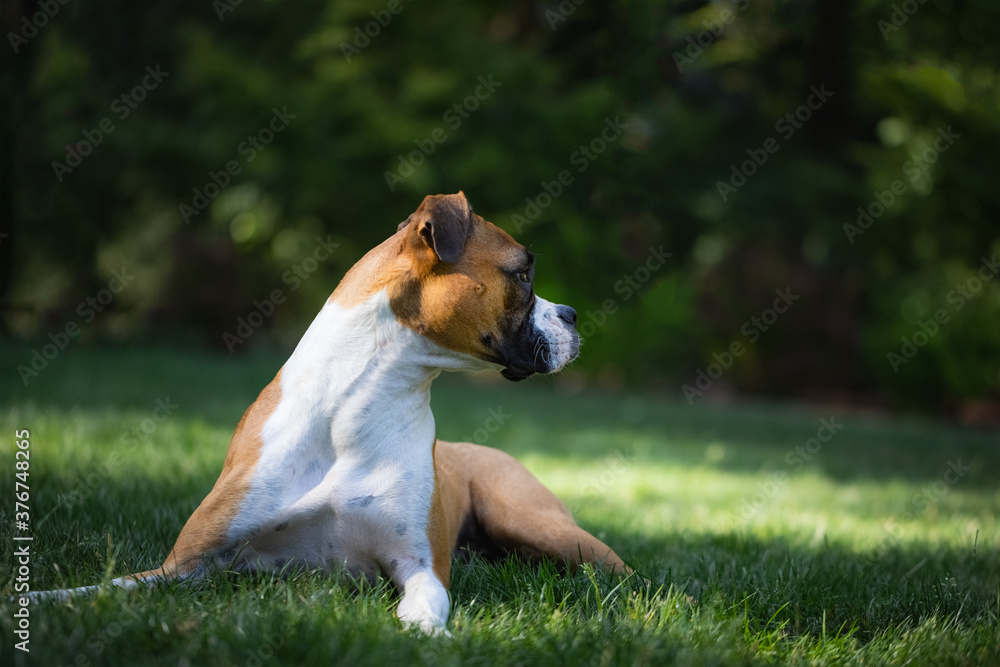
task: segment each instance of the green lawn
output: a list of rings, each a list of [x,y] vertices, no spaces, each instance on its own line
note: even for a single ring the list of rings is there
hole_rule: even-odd
[[[4,341],[0,353],[0,422],[4,434],[0,478],[0,626],[5,664],[59,665],[498,664],[593,665],[646,664],[857,664],[972,665],[1000,663],[1000,445],[996,432],[961,430],[929,419],[869,417],[774,404],[687,405],[683,398],[640,394],[568,393],[549,377],[502,385],[454,375],[439,378],[433,396],[440,438],[477,439],[516,455],[571,507],[582,525],[603,539],[654,583],[613,578],[585,569],[570,577],[514,561],[455,565],[451,638],[431,638],[402,630],[394,616],[395,592],[388,586],[359,590],[343,577],[302,571],[283,578],[263,576],[215,577],[201,585],[111,592],[65,604],[44,603],[30,607],[30,656],[14,650],[14,548],[14,430],[30,428],[31,587],[36,590],[89,583],[159,565],[186,519],[216,480],[233,426],[283,361],[283,354],[232,358],[147,348],[67,350],[25,388],[15,371],[31,350]],[[826,442],[808,442],[831,416],[839,430]],[[158,399],[178,405],[162,424],[151,420]],[[491,409],[505,421],[493,434],[484,429]]]

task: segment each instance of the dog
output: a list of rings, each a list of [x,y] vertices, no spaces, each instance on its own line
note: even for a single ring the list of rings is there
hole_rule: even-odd
[[[343,278],[272,382],[266,386],[235,428],[220,478],[181,530],[175,545],[160,568],[112,580],[115,585],[131,588],[145,582],[198,578],[214,566],[276,571],[289,564],[328,569],[345,568],[353,576],[372,578],[384,574],[403,592],[396,614],[403,623],[431,634],[447,631],[451,557],[476,552],[490,559],[516,553],[532,563],[547,557],[571,568],[585,562],[626,574],[630,569],[610,547],[577,526],[569,510],[521,464],[505,453],[478,445],[437,441],[430,403],[431,382],[443,371],[494,369],[511,381],[561,370],[580,351],[574,309],[539,298],[533,291],[534,257],[507,233],[474,213],[463,193],[428,196],[391,237],[366,254]],[[90,586],[48,593],[61,598],[97,588]]]

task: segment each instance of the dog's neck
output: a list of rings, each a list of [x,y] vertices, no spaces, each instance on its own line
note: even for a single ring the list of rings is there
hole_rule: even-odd
[[[387,295],[382,291],[362,303],[346,309],[333,302],[325,305],[308,329],[282,371],[283,400],[289,400],[300,414],[317,416],[330,428],[329,441],[337,455],[386,457],[387,448],[430,447],[434,438],[434,423],[430,408],[430,386],[441,370],[462,367],[461,360],[400,324],[392,313]]]
[[[276,507],[322,505],[335,485],[363,481],[373,487],[433,488],[435,426],[430,407],[430,384],[449,363],[446,353],[396,321],[384,292],[350,308],[327,302],[310,326],[280,373],[281,397],[261,432],[262,446],[251,493],[229,531],[235,540],[254,531],[260,518]]]

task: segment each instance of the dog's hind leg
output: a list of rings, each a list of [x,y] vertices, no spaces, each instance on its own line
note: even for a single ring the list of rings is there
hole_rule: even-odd
[[[630,569],[611,548],[578,526],[566,506],[519,462],[508,454],[494,449],[466,443],[455,444],[439,442],[439,451],[449,459],[438,463],[462,469],[468,484],[470,507],[470,519],[503,552],[513,552],[532,562],[547,557],[573,568],[582,562],[594,564],[616,572],[631,573]]]

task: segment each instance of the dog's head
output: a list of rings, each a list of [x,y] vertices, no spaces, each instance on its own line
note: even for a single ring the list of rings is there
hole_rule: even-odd
[[[401,252],[408,255],[406,275],[389,286],[390,304],[400,322],[444,348],[504,367],[502,373],[506,379],[517,381],[536,373],[551,373],[561,369],[579,353],[579,338],[575,327],[577,316],[574,308],[549,302],[534,293],[534,256],[507,233],[474,213],[463,193],[428,196],[413,214],[399,226],[397,234],[404,237]]]

